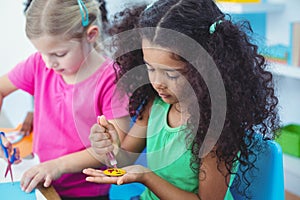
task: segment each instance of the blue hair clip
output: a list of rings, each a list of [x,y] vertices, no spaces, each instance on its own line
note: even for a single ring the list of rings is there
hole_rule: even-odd
[[[217,25],[223,22],[222,20],[219,20],[215,22],[209,27],[209,33],[212,34],[214,33]]]
[[[80,10],[82,21],[82,23],[83,27],[89,26],[88,25],[89,23],[88,10],[85,5],[83,1],[81,0],[77,0]]]

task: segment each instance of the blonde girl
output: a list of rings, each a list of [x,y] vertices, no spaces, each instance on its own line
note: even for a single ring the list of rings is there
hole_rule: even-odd
[[[21,180],[21,188],[26,192],[30,192],[41,182],[46,188],[52,184],[62,199],[107,199],[110,185],[89,183],[85,181],[85,176],[80,172],[87,167],[100,167],[102,164],[92,156],[89,150],[90,144],[88,137],[90,128],[96,121],[98,115],[106,115],[111,123],[119,126],[127,124],[128,115],[126,110],[125,101],[118,98],[113,98],[115,91],[115,74],[113,68],[113,62],[101,52],[101,38],[105,37],[102,26],[99,4],[96,0],[33,0],[26,12],[26,35],[37,51],[21,62],[7,74],[0,77],[0,107],[5,97],[18,89],[23,90],[34,96],[34,132],[33,151],[39,156],[41,163],[25,172]],[[120,137],[122,137],[122,131],[120,127]]]

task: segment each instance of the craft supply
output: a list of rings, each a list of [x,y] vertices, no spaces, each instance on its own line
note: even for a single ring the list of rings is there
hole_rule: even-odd
[[[110,165],[114,167],[115,168],[117,168],[117,161],[113,152],[110,152],[106,153],[106,155],[110,163]],[[100,124],[100,116],[98,116],[97,119],[97,123]]]
[[[13,184],[13,175],[11,165],[16,161],[19,159],[16,154],[17,152],[16,148],[13,148],[13,152],[11,156],[9,153],[7,147],[5,147],[2,141],[2,138],[1,137],[4,137],[5,139],[6,136],[4,132],[0,132],[0,143],[2,149],[7,160],[7,166],[6,171],[4,176],[6,179],[6,177],[9,171],[10,173],[11,181]]]
[[[124,169],[114,168],[109,168],[105,170],[104,169],[103,173],[108,176],[112,176],[114,177],[121,176],[127,173],[126,172]]]

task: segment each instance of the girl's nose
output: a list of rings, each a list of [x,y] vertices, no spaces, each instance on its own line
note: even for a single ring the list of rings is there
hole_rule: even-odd
[[[45,63],[48,68],[54,68],[54,69],[58,67],[58,63],[52,58],[47,56],[43,56],[43,59]]]
[[[58,64],[56,63],[54,63],[49,66],[49,67],[54,69],[58,67]]]
[[[157,89],[166,89],[167,87],[165,83],[161,81],[157,81],[153,83],[154,87]]]
[[[59,66],[58,65],[57,63],[49,62],[44,62],[46,63],[46,67],[51,69],[55,69]]]
[[[165,80],[166,81],[164,76],[160,73],[156,73],[154,77],[153,78],[152,84],[153,84],[155,88],[160,89],[164,89],[166,88],[166,84]]]

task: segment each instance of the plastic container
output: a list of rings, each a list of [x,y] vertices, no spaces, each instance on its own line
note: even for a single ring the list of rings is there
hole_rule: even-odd
[[[296,124],[290,124],[283,127],[280,132],[280,135],[276,140],[280,145],[282,147],[282,151],[287,154],[298,157],[300,157],[300,125]]]

